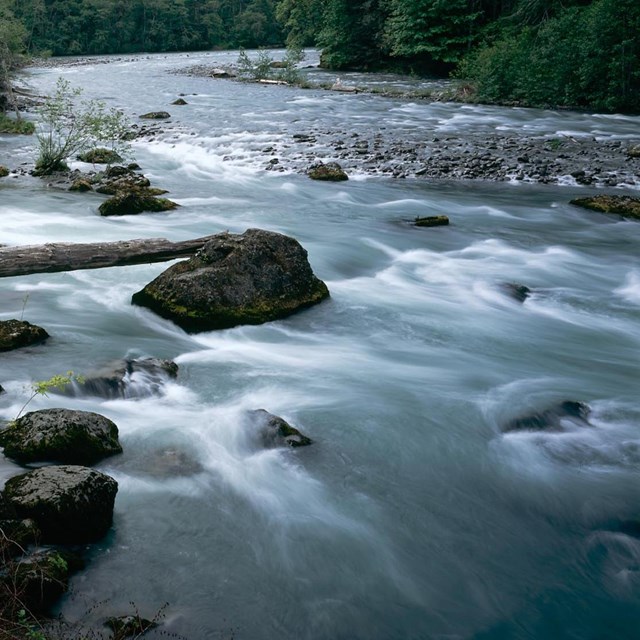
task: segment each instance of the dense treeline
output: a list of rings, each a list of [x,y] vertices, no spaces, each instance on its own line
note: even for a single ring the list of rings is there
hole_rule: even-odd
[[[272,46],[287,42],[290,46],[321,46],[323,65],[335,69],[358,69],[393,68],[423,74],[453,74],[470,81],[476,100],[540,106],[571,106],[640,112],[640,0],[0,0],[0,66],[8,51],[16,51],[18,41],[28,52],[50,52],[56,55]]]

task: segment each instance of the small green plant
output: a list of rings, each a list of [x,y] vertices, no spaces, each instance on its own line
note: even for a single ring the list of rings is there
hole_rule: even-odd
[[[237,62],[241,76],[249,78],[253,80],[260,80],[269,78],[273,72],[272,64],[273,60],[267,51],[260,50],[256,59],[252,60],[244,50],[241,50],[238,57]]]
[[[124,138],[129,128],[127,120],[123,113],[113,108],[107,109],[104,103],[96,100],[81,100],[82,90],[78,88],[72,88],[68,81],[59,78],[56,85],[56,92],[38,110],[39,120],[36,130],[38,145],[38,157],[36,161],[34,175],[48,175],[56,171],[69,169],[65,161],[71,156],[83,152],[100,143],[122,156],[128,152],[130,145]]]
[[[29,299],[29,293],[26,293],[24,297],[23,295],[22,301],[23,303],[20,317],[20,321],[24,320],[23,319],[24,313],[27,303]]]
[[[12,118],[3,114],[0,114],[0,133],[15,134],[29,135],[33,134],[35,130],[35,126],[33,122],[22,119]]]
[[[305,53],[301,48],[295,47],[289,47],[283,60],[284,66],[280,71],[279,69],[278,78],[288,83],[297,85],[301,83],[302,78],[298,66],[305,58]]]
[[[74,381],[83,382],[82,376],[75,375],[73,371],[67,371],[66,375],[61,374],[57,374],[46,380],[36,381],[31,384],[31,394],[16,416],[15,421],[19,418],[27,407],[37,395],[47,396],[49,391],[53,389],[63,390],[68,385]]]

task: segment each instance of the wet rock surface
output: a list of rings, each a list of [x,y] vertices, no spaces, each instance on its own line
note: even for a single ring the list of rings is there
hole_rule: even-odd
[[[0,352],[6,351],[41,343],[47,339],[50,335],[42,328],[25,321],[13,319],[13,320],[0,321]]]
[[[173,321],[187,331],[194,332],[228,328],[243,324],[259,324],[284,317],[318,303],[330,295],[326,285],[314,275],[307,258],[307,253],[295,239],[273,232],[250,228],[242,235],[224,233],[207,243],[193,258],[173,265],[143,289],[133,295],[132,304],[144,306]]]
[[[102,459],[123,452],[118,439],[118,428],[111,420],[97,413],[65,409],[45,409],[31,412],[12,422],[9,427],[0,432],[0,446],[4,447],[4,454],[21,463],[28,463],[38,461],[52,461],[73,464],[92,464]]]
[[[105,535],[112,523],[114,502],[118,487],[117,483],[113,478],[89,468],[73,465],[43,467],[7,480],[4,490],[4,497],[20,519],[29,518],[34,520],[42,533],[42,542],[67,544],[82,543],[96,540]]]
[[[572,199],[570,203],[577,206],[602,213],[622,215],[621,216],[640,220],[640,198],[620,195],[598,195],[594,196]]]
[[[505,432],[532,431],[559,432],[565,430],[565,425],[584,427],[589,426],[588,418],[591,411],[587,404],[575,401],[562,401],[542,411],[519,417],[506,423],[501,430]]]
[[[312,444],[312,440],[303,434],[280,417],[270,413],[263,409],[249,411],[249,416],[251,420],[257,428],[263,445],[268,448],[285,446],[296,447],[306,446]]]
[[[432,216],[420,217],[416,218],[413,222],[414,226],[421,227],[448,226],[450,221],[448,217],[444,215],[439,215],[437,216]]]

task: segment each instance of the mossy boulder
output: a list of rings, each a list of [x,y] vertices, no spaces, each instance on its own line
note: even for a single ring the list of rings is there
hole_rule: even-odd
[[[264,446],[269,447],[287,446],[294,447],[306,446],[312,444],[312,440],[303,434],[280,417],[270,413],[263,409],[249,411],[250,418],[257,428]]]
[[[421,227],[425,227],[444,226],[449,225],[449,218],[445,215],[439,215],[435,216],[417,217],[414,221],[414,226]]]
[[[105,148],[94,148],[82,154],[78,155],[78,159],[84,162],[95,164],[112,164],[118,162],[122,162],[123,158],[115,151]]]
[[[159,197],[144,189],[133,189],[128,191],[120,191],[100,205],[99,212],[101,216],[116,216],[138,214],[144,212],[161,212],[175,209],[180,205],[168,199]]]
[[[112,524],[114,502],[118,487],[117,483],[113,478],[87,467],[70,465],[43,467],[22,475],[11,478],[5,483],[4,496],[20,518],[31,518],[36,522],[42,533],[43,543],[78,544],[94,541],[104,536]]]
[[[121,453],[122,449],[118,437],[118,428],[111,420],[99,414],[92,412],[55,408],[31,412],[12,422],[9,427],[0,432],[0,446],[4,447],[4,454],[21,463],[27,463],[39,461],[52,461],[64,463],[89,465],[109,456]]]
[[[627,148],[627,154],[629,157],[636,158],[640,158],[640,144],[636,144],[631,146]]]
[[[142,119],[148,119],[152,120],[167,119],[171,117],[169,113],[165,111],[159,111],[155,112],[151,112],[138,116]]]
[[[7,177],[9,174],[9,169],[6,167],[2,165],[0,165],[0,178]]]
[[[0,352],[7,351],[40,343],[47,339],[50,335],[42,328],[25,321],[13,319],[12,320],[0,321]]]
[[[344,181],[348,180],[348,176],[339,163],[335,162],[324,163],[320,162],[313,165],[308,169],[307,174],[312,180],[327,181]]]
[[[140,291],[133,295],[132,304],[144,306],[173,321],[187,331],[193,332],[223,329],[244,324],[259,324],[284,317],[320,302],[330,295],[326,285],[314,275],[307,259],[307,253],[295,239],[278,233],[256,229],[250,229],[241,235],[222,233],[208,243],[191,259],[173,265]]]
[[[616,214],[635,219],[640,219],[640,198],[622,195],[597,195],[592,197],[577,198],[570,201],[571,204],[587,209],[604,213]]]
[[[83,178],[75,179],[69,188],[69,191],[79,192],[83,192],[92,191],[93,187],[89,179]]]

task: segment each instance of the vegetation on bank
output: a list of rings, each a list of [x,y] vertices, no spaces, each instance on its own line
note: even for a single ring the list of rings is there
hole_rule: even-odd
[[[323,66],[333,69],[386,69],[444,76],[451,73],[470,82],[474,92],[467,98],[483,102],[537,106],[590,108],[605,111],[640,112],[640,2],[631,0],[130,0],[0,0],[0,96],[0,113],[8,109],[7,77],[20,51],[61,55],[267,47],[286,44],[293,47],[321,46]]]

